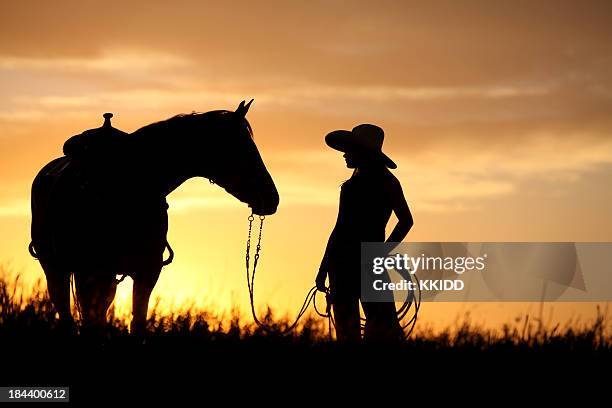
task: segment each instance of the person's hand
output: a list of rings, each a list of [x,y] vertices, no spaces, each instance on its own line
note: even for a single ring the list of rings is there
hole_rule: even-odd
[[[315,281],[316,287],[319,291],[325,292],[327,291],[327,287],[325,285],[326,277],[326,273],[319,272],[319,274],[317,276]]]

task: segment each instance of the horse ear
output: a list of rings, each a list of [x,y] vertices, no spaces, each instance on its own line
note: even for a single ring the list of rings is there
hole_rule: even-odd
[[[243,115],[244,108],[245,102],[244,100],[242,101],[241,101],[238,107],[235,111],[236,114]]]
[[[253,101],[253,99],[250,100],[248,104],[245,105],[245,101],[243,100],[239,105],[235,112],[237,114],[243,117],[246,117],[246,115]]]
[[[244,114],[245,116],[254,100],[255,99],[251,99],[245,106],[245,114]]]

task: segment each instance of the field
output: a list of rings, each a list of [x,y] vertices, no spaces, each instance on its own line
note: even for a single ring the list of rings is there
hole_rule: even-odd
[[[405,344],[392,346],[360,345],[340,345],[329,339],[327,321],[313,317],[306,318],[294,332],[287,336],[262,331],[251,323],[251,319],[235,313],[231,316],[217,316],[203,311],[181,310],[171,315],[162,315],[154,309],[149,319],[148,335],[143,343],[129,336],[127,320],[110,316],[105,336],[92,338],[86,336],[61,334],[58,329],[55,313],[43,285],[38,285],[28,297],[18,290],[19,282],[5,278],[0,279],[0,343],[3,353],[3,383],[18,384],[71,385],[73,399],[88,400],[94,394],[103,394],[102,398],[123,393],[132,396],[135,384],[146,389],[166,390],[198,385],[205,378],[206,384],[237,384],[255,389],[270,388],[269,382],[307,383],[310,388],[326,380],[330,369],[345,376],[364,372],[364,367],[375,367],[382,374],[396,373],[410,379],[417,375],[433,378],[453,378],[461,373],[477,369],[482,373],[508,374],[514,368],[523,370],[522,378],[538,373],[543,376],[599,365],[606,368],[612,352],[612,339],[606,314],[599,312],[597,320],[579,327],[543,327],[536,321],[526,320],[514,323],[497,332],[483,330],[470,324],[467,320],[456,328],[437,333],[418,328]],[[274,317],[271,311],[266,320],[281,330],[288,325],[287,319]],[[262,376],[262,372],[271,372],[272,377]]]

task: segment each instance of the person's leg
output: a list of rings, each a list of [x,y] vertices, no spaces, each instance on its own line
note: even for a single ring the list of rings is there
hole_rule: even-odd
[[[329,275],[330,281],[331,297],[337,340],[341,342],[359,342],[361,337],[359,298],[359,291],[355,289],[355,285],[348,271],[344,268],[339,268],[335,267],[330,270]]]
[[[341,342],[359,342],[361,339],[359,302],[358,298],[350,296],[333,296],[332,299],[333,305],[333,309],[337,340]]]
[[[364,337],[366,341],[377,342],[395,342],[403,339],[403,333],[397,315],[394,302],[363,302],[362,304],[366,318],[366,323]]]

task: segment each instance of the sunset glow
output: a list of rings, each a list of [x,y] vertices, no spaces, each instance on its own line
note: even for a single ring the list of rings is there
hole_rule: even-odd
[[[453,1],[410,5],[404,2],[266,2],[235,2],[231,10],[221,2],[177,1],[171,10],[163,1],[105,2],[76,1],[54,2],[20,1],[1,5],[0,19],[0,261],[30,284],[45,277],[37,261],[28,255],[31,181],[43,165],[61,154],[63,142],[71,136],[101,125],[103,112],[114,112],[113,126],[127,132],[182,112],[235,109],[241,100],[256,99],[248,115],[257,145],[281,197],[278,213],[265,220],[262,255],[256,285],[256,303],[292,317],[314,282],[327,239],[336,219],[340,184],[350,176],[340,153],[326,147],[323,136],[333,129],[349,129],[360,123],[376,123],[385,129],[385,150],[399,166],[394,173],[401,182],[416,223],[405,241],[612,241],[611,193],[612,163],[612,4],[603,1],[584,8],[579,2],[524,2],[473,2],[469,9],[455,10]],[[168,197],[170,220],[169,240],[177,257],[163,272],[153,294],[164,311],[191,304],[227,314],[234,306],[249,314],[244,265],[248,207],[205,179],[191,179]],[[442,327],[469,311],[475,321],[496,327],[523,313],[539,314],[539,304],[424,304],[419,325]],[[593,317],[595,304],[547,304],[545,317],[553,321]],[[124,312],[131,302],[130,281],[120,285],[116,303]]]

